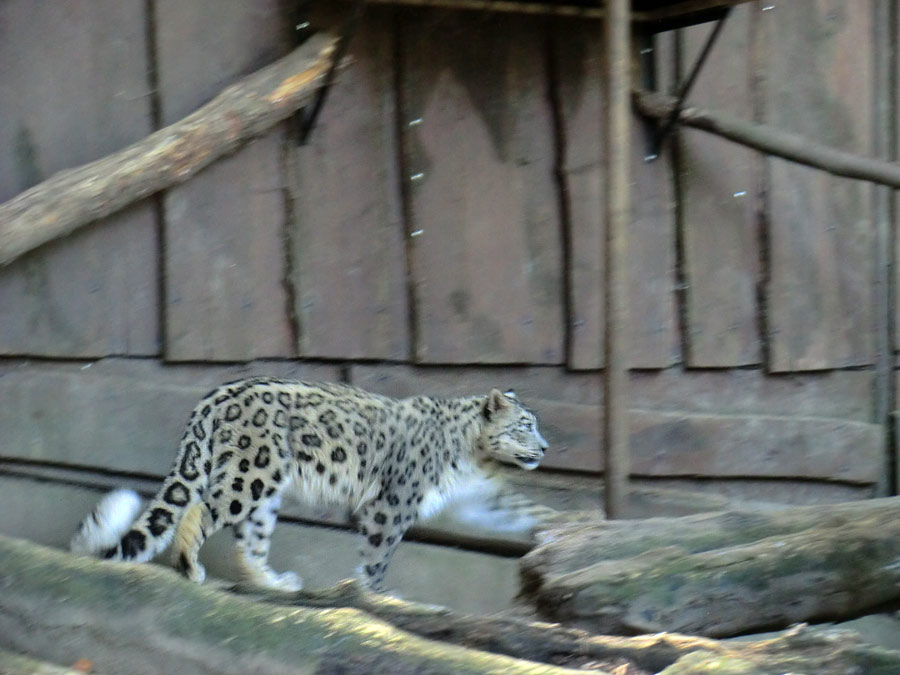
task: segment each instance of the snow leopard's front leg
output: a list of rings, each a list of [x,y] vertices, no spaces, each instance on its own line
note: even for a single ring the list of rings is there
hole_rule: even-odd
[[[360,551],[362,562],[358,572],[361,581],[368,589],[379,592],[384,591],[384,580],[386,571],[393,554],[405,533],[415,520],[414,504],[408,505],[394,494],[389,494],[362,508],[357,521],[357,528],[362,536]]]

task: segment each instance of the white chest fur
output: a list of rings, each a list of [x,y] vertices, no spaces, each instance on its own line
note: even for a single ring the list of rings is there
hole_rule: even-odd
[[[418,515],[420,519],[426,519],[436,515],[444,509],[448,504],[472,499],[479,501],[485,494],[495,491],[492,481],[480,472],[473,470],[468,472],[456,474],[452,479],[446,480],[426,491],[419,509]]]

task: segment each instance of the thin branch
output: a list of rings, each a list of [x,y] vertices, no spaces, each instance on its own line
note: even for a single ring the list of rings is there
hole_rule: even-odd
[[[822,170],[837,176],[863,180],[900,189],[900,164],[882,161],[835,149],[813,142],[797,134],[776,129],[769,126],[748,122],[717,112],[711,112],[696,107],[691,106],[683,108],[677,118],[678,123],[727,138],[739,144],[791,161]],[[632,95],[636,108],[641,114],[658,119],[666,119],[675,108],[676,98],[667,95],[636,90]]]
[[[179,122],[158,131],[122,150],[83,166],[61,172],[0,205],[0,266],[4,266],[38,246],[71,233],[84,225],[105,217],[151,194],[185,181],[210,164],[285,119],[310,100],[312,94],[320,85],[331,63],[335,39],[326,35],[317,35],[283,58],[223,90],[216,98]]]

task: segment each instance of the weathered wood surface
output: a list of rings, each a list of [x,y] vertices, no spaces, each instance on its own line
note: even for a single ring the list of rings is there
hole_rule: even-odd
[[[5,202],[60,171],[97,159],[146,136],[152,129],[143,12],[145,4],[137,0],[75,0],[62,13],[50,5],[14,0],[0,5],[0,162],[0,202]],[[0,353],[57,356],[147,355],[159,353],[156,242],[153,209],[146,203],[141,203],[104,221],[91,231],[81,232],[0,269]],[[20,244],[30,233],[14,205],[27,206],[21,197],[0,207],[0,260],[6,264],[34,246]],[[66,220],[77,205],[59,200],[54,216]],[[56,190],[39,192],[56,200]]]
[[[758,370],[683,371],[667,370],[656,373],[649,372],[633,373],[633,407],[668,412],[682,411],[706,415],[746,415],[818,417],[868,422],[872,419],[874,376],[870,371],[853,371],[799,374],[770,377]]]
[[[628,251],[629,314],[628,323],[630,330],[629,353],[629,366],[633,368],[666,368],[682,361],[678,335],[675,303],[676,269],[675,235],[676,221],[672,152],[664,147],[656,161],[647,161],[648,131],[637,113],[631,116],[631,131],[633,138],[630,153],[630,177],[633,182]]]
[[[661,489],[670,489],[730,500],[761,503],[790,505],[829,504],[839,502],[869,499],[878,496],[877,485],[840,483],[832,481],[812,481],[800,478],[718,478],[712,481],[703,477],[684,477],[680,478],[654,478],[642,480],[634,479],[639,484],[646,481],[647,485]],[[660,510],[651,515],[645,511],[637,513],[637,517],[644,517],[666,513]],[[671,515],[680,515],[673,511]]]
[[[893,353],[900,351],[900,299],[893,294],[894,305],[891,309],[891,316],[889,320],[892,324],[893,330]],[[888,157],[900,157],[900,116],[895,115],[893,119],[894,125],[892,130],[887,124],[888,139],[893,141],[893,147],[888,148]],[[888,251],[888,255],[893,255],[892,262],[894,288],[900,288],[900,266],[893,261],[900,260],[900,238],[894,236],[894,246],[892,251]],[[886,52],[893,55],[893,61],[888,77],[893,80],[895,73],[900,72],[900,50],[893,49]],[[890,205],[894,208],[890,212],[889,218],[900,211],[900,191],[892,189]],[[894,97],[887,109],[891,111],[900,110],[900,88],[893,86]],[[895,20],[894,25],[888,25],[887,30],[890,31],[888,40],[893,42],[898,34],[898,24],[900,24],[900,17],[894,12]],[[887,231],[893,235],[895,231],[892,221]],[[900,480],[900,463],[897,463],[896,475]]]
[[[319,364],[253,363],[230,367],[188,366],[167,367],[153,361],[109,359],[90,364],[68,364],[5,362],[0,365],[0,422],[6,436],[2,452],[3,457],[74,465],[99,467],[112,471],[164,475],[170,469],[184,425],[193,407],[206,392],[225,381],[253,375],[269,375],[310,379],[339,380],[337,367]]]
[[[527,18],[467,14],[403,12],[401,16],[401,119],[405,190],[408,195],[412,279],[415,298],[416,361],[432,363],[559,363],[563,361],[563,277],[560,217],[553,171],[555,153],[552,112],[546,95],[547,79],[542,22]]]
[[[569,366],[576,369],[592,369],[603,366],[603,254],[605,243],[605,216],[604,164],[606,160],[603,122],[605,113],[603,92],[603,37],[598,27],[564,21],[555,26],[553,36],[554,87],[557,93],[560,152],[558,173],[568,218],[569,330]],[[632,132],[635,136],[632,157],[631,174],[640,198],[633,201],[631,236],[629,240],[631,359],[632,367],[666,367],[674,362],[677,349],[672,296],[674,283],[674,198],[669,166],[670,154],[667,150],[658,162],[644,162],[646,149],[639,121],[635,116]]]
[[[871,675],[886,675],[897,670],[900,653],[861,644],[857,636],[843,632],[814,632],[800,628],[770,640],[724,643],[702,638],[668,634],[630,638],[600,636],[511,617],[485,617],[457,614],[442,608],[362,593],[348,583],[320,592],[264,596],[267,603],[192,584],[158,567],[103,563],[50,550],[23,541],[0,537],[0,578],[16,581],[0,599],[0,647],[58,663],[88,662],[98,671],[110,673],[173,672],[333,672],[526,673],[575,673],[553,664],[634,675],[698,672],[691,664],[715,662],[719,673],[776,675],[788,671],[835,675],[861,669]]]
[[[6,588],[0,600],[0,647],[26,652],[57,663],[70,660],[74,649],[105,673],[262,673],[315,672],[370,673],[374,672],[485,673],[491,672],[547,674],[577,672],[423,639],[352,609],[311,609],[266,605],[188,582],[172,572],[150,565],[113,565],[63,553],[0,536],[0,576]]]
[[[278,62],[226,90],[212,102],[170,128],[161,130],[112,155],[80,167],[59,173],[0,206],[0,264],[6,264],[42,244],[66,235],[89,223],[109,215],[140,199],[178,182],[186,180],[215,160],[234,150],[243,142],[260,134],[292,113],[311,96],[328,65],[333,43],[327,36],[314,36],[311,40]]]
[[[632,471],[637,475],[660,476],[774,477],[778,476],[836,480],[859,483],[876,483],[884,470],[880,464],[884,453],[883,430],[879,425],[841,420],[779,416],[739,415],[733,416],[672,413],[632,409],[630,414],[632,462]]]
[[[813,370],[873,363],[874,333],[872,298],[874,229],[871,220],[871,186],[844,180],[776,159],[769,159],[770,281],[767,297],[770,353],[769,366],[772,371]],[[803,134],[828,146],[865,155],[871,153],[873,90],[872,50],[859,48],[872,42],[872,6],[854,8],[827,0],[806,0],[780,6],[777,12],[759,13],[763,72],[765,76],[764,121],[774,127]]]
[[[726,636],[816,619],[856,616],[869,609],[900,598],[900,573],[895,562],[900,554],[900,499],[893,498],[819,508],[807,507],[765,513],[727,513],[623,523],[565,526],[547,531],[545,543],[522,559],[524,593],[543,617],[600,632],[627,633],[669,630],[710,636]]]
[[[290,144],[287,157],[294,224],[289,239],[293,261],[294,308],[299,324],[299,354],[311,357],[407,360],[410,356],[409,315],[407,285],[406,237],[400,196],[395,78],[395,39],[392,10],[369,10],[348,48],[350,64],[342,70],[330,92],[307,145]],[[314,23],[337,27],[345,14],[312,16]]]
[[[285,229],[287,225],[285,178],[282,165],[284,134],[278,127],[186,183],[168,190],[164,197],[166,359],[173,360],[247,360],[260,357],[291,356],[296,353],[286,281]],[[208,1],[188,4],[169,0],[156,4],[158,71],[162,124],[171,124],[212,97],[222,86],[289,52],[291,33],[284,13],[276,0],[249,4]],[[215,16],[215,30],[209,29],[211,16]]]
[[[821,479],[865,486],[877,480],[883,443],[877,426],[866,422],[871,409],[871,372],[848,372],[771,379],[756,371],[682,374],[671,372],[634,374],[632,385],[632,407],[645,412],[633,412],[635,473],[656,479],[706,477]],[[187,414],[205,392],[224,381],[252,375],[271,375],[312,380],[341,380],[337,365],[255,362],[240,366],[216,367],[193,365],[166,366],[150,361],[107,359],[91,364],[8,362],[0,366],[0,423],[7,438],[4,457],[159,476],[168,472]],[[598,375],[543,368],[426,368],[358,365],[350,368],[350,382],[371,391],[391,395],[471,395],[497,386],[513,388],[541,417],[541,429],[552,445],[544,467],[595,471],[603,468],[599,450],[600,388]],[[781,502],[777,491],[768,490],[765,498]],[[753,489],[742,496],[753,498]]]
[[[679,133],[679,173],[682,235],[684,244],[685,310],[685,362],[692,367],[732,367],[759,363],[761,359],[759,309],[756,298],[759,269],[759,180],[763,164],[761,156],[753,151],[696,130],[685,129]],[[760,11],[754,4],[733,9],[720,38],[720,49],[727,47],[727,58],[712,58],[707,62],[690,95],[690,103],[752,120],[754,105],[749,34],[753,14]],[[684,54],[680,69],[685,74],[695,60],[712,27],[705,25],[683,31]]]

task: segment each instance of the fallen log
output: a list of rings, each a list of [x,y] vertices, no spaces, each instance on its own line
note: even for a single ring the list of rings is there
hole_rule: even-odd
[[[721,642],[705,638],[666,633],[633,637],[595,635],[556,624],[537,622],[515,615],[472,616],[437,607],[364,592],[355,582],[344,582],[333,588],[317,591],[301,591],[295,594],[263,593],[246,588],[233,588],[239,592],[252,593],[266,602],[313,607],[352,607],[419,636],[480,650],[491,651],[534,661],[593,670],[602,668],[625,675],[659,673],[667,675],[714,672],[720,675],[782,674],[789,671],[833,675],[855,672],[886,675],[900,669],[900,653],[864,644],[855,632],[837,629],[821,630],[800,625],[774,638],[743,642]]]
[[[770,640],[728,643],[679,635],[661,634],[632,638],[589,635],[583,631],[511,617],[483,617],[462,615],[437,607],[367,593],[351,582],[324,591],[293,594],[258,593],[267,603],[187,582],[165,567],[101,562],[0,536],[0,650],[11,666],[30,662],[8,652],[30,655],[28,659],[64,665],[89,664],[94,672],[119,673],[166,672],[195,673],[379,672],[480,673],[573,673],[573,665],[601,673],[608,663],[627,674],[706,672],[682,668],[683,659],[714,658],[722,672],[761,673],[807,672],[825,675],[854,672],[884,675],[900,671],[900,653],[863,645],[855,634],[844,632],[817,633],[802,627]],[[756,671],[735,669],[749,663]],[[562,662],[570,668],[547,665]]]
[[[739,510],[715,511],[679,517],[656,517],[639,520],[605,520],[598,514],[585,511],[562,513],[552,518],[534,537],[539,545],[523,558],[521,567],[526,587],[540,582],[543,575],[555,576],[578,570],[602,560],[615,560],[633,557],[654,549],[675,545],[689,554],[750,543],[769,537],[796,533],[815,527],[835,527],[856,522],[863,517],[879,522],[900,519],[900,498],[883,498],[820,506],[804,506],[766,510]]]
[[[888,602],[900,600],[900,497],[825,507],[801,507],[769,512],[735,512],[629,522],[564,525],[541,535],[543,543],[522,559],[523,600],[533,604],[541,618],[563,622],[595,632],[622,634],[671,631],[719,637],[781,627],[803,621],[851,617]]]
[[[85,658],[103,673],[260,673],[283,674],[288,672],[366,674],[376,672],[415,673],[507,673],[560,675],[574,671],[430,641],[405,632],[354,609],[315,609],[274,606],[188,582],[169,570],[158,566],[107,563],[0,536],[0,647],[54,663],[72,663]]]
[[[210,102],[183,119],[154,133],[122,150],[88,164],[61,172],[0,205],[0,268],[38,246],[68,234],[89,223],[110,215],[134,202],[173,185],[184,182],[210,164],[290,116],[310,100],[328,72],[336,40],[328,35],[316,35],[288,55],[226,88]]]

